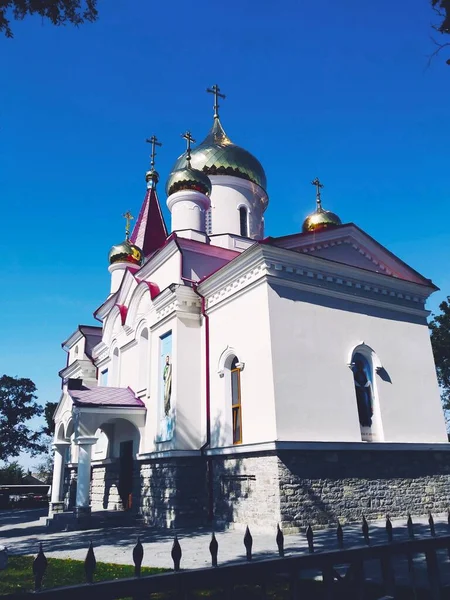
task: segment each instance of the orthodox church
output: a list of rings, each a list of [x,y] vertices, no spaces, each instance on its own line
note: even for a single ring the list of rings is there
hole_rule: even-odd
[[[281,237],[266,236],[264,215],[269,201],[265,171],[252,153],[230,141],[219,118],[220,89],[213,85],[214,115],[211,129],[198,146],[186,131],[186,151],[176,160],[165,189],[172,224],[168,232],[161,211],[155,158],[158,141],[153,135],[151,167],[146,174],[147,190],[132,232],[130,213],[126,213],[125,239],[109,250],[110,289],[94,315],[100,326],[79,326],[63,344],[68,364],[61,370],[62,394],[55,416],[55,458],[49,524],[68,512],[84,520],[95,511],[127,511],[150,525],[165,527],[193,526],[209,523],[272,529],[280,522],[286,531],[295,531],[307,524],[321,524],[391,515],[400,516],[448,509],[450,490],[447,435],[428,332],[425,302],[437,287],[353,223],[345,223],[322,205],[322,183],[315,178],[316,206],[295,233]]]

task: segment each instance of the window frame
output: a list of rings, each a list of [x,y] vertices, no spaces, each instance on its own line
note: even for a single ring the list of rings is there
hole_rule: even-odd
[[[231,400],[232,432],[232,439],[233,445],[237,445],[242,444],[243,435],[242,434],[242,413],[241,390],[241,371],[237,357],[235,357],[232,362],[230,369]],[[237,403],[234,402],[235,400],[233,392],[233,374],[236,373],[237,381]],[[236,431],[239,431],[240,435],[238,439],[236,439]]]

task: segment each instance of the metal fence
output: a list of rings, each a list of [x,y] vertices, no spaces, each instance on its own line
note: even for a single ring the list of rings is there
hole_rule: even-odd
[[[427,534],[418,537],[410,515],[407,522],[407,540],[395,539],[392,524],[388,516],[385,528],[385,538],[381,543],[373,541],[367,520],[363,517],[360,544],[347,547],[345,530],[338,524],[333,548],[325,550],[317,549],[312,527],[306,529],[307,552],[285,556],[284,535],[278,526],[275,541],[279,557],[255,560],[252,551],[253,539],[248,526],[243,539],[247,561],[236,564],[218,564],[219,545],[214,532],[210,541],[211,567],[192,570],[182,570],[182,550],[178,537],[174,539],[171,552],[173,571],[141,577],[141,567],[145,551],[139,539],[132,552],[136,577],[109,581],[94,582],[96,565],[94,549],[91,542],[84,562],[86,583],[70,587],[43,589],[48,561],[41,546],[32,566],[36,591],[2,596],[3,600],[56,600],[62,598],[66,600],[112,600],[122,598],[151,598],[153,594],[159,594],[158,598],[190,600],[198,590],[212,590],[214,598],[285,598],[291,600],[299,598],[347,599],[428,598],[435,600],[450,597],[449,592],[441,578],[439,556],[443,550],[450,559],[450,534],[437,536],[433,518],[430,513]],[[375,563],[380,576],[370,583],[364,570]],[[317,594],[305,593],[304,585],[308,578],[317,580]],[[396,576],[401,560],[406,568],[407,582],[397,583]],[[426,590],[418,581],[426,574]],[[450,533],[450,512],[447,525]]]

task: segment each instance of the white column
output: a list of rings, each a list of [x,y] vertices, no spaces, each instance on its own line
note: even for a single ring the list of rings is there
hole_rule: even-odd
[[[76,505],[76,509],[87,512],[89,511],[89,497],[91,478],[91,451],[92,447],[98,439],[94,437],[78,437],[75,442],[78,446],[78,463],[77,482]]]
[[[66,449],[69,444],[53,444],[54,454],[54,460],[53,473],[51,495],[51,502],[56,503],[61,501],[61,491],[63,479],[65,457],[64,457]]]
[[[52,482],[51,491],[51,498],[49,508],[49,517],[56,513],[63,511],[62,488],[64,476],[65,458],[65,454],[67,447],[71,444],[68,442],[58,442],[52,445],[54,452],[54,461]]]

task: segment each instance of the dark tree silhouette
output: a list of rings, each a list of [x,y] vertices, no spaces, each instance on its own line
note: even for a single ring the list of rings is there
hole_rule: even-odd
[[[431,332],[431,339],[438,380],[441,387],[441,394],[444,410],[450,410],[450,296],[438,306],[442,313],[436,315],[432,315],[432,319],[429,325]]]
[[[41,441],[42,432],[32,430],[28,425],[29,420],[43,414],[43,408],[36,403],[36,385],[28,378],[16,378],[4,375],[0,379],[0,460],[5,461],[12,457],[16,457],[23,451],[33,455],[45,451],[46,447]]]
[[[37,15],[49,21],[54,25],[60,26],[67,24],[71,24],[78,26],[86,22],[93,22],[97,19],[98,13],[96,8],[98,0],[0,0],[0,32],[2,32],[8,37],[13,37],[13,33],[11,27],[11,19],[21,20],[30,15]]]
[[[450,35],[450,0],[430,0],[433,8],[438,15],[440,20],[439,24],[433,26],[434,30],[442,34]],[[450,42],[441,43],[441,42],[433,38],[433,41],[437,47],[435,51],[430,58],[431,58],[440,52],[444,48],[448,48],[450,53]],[[450,66],[450,57],[445,61]]]

